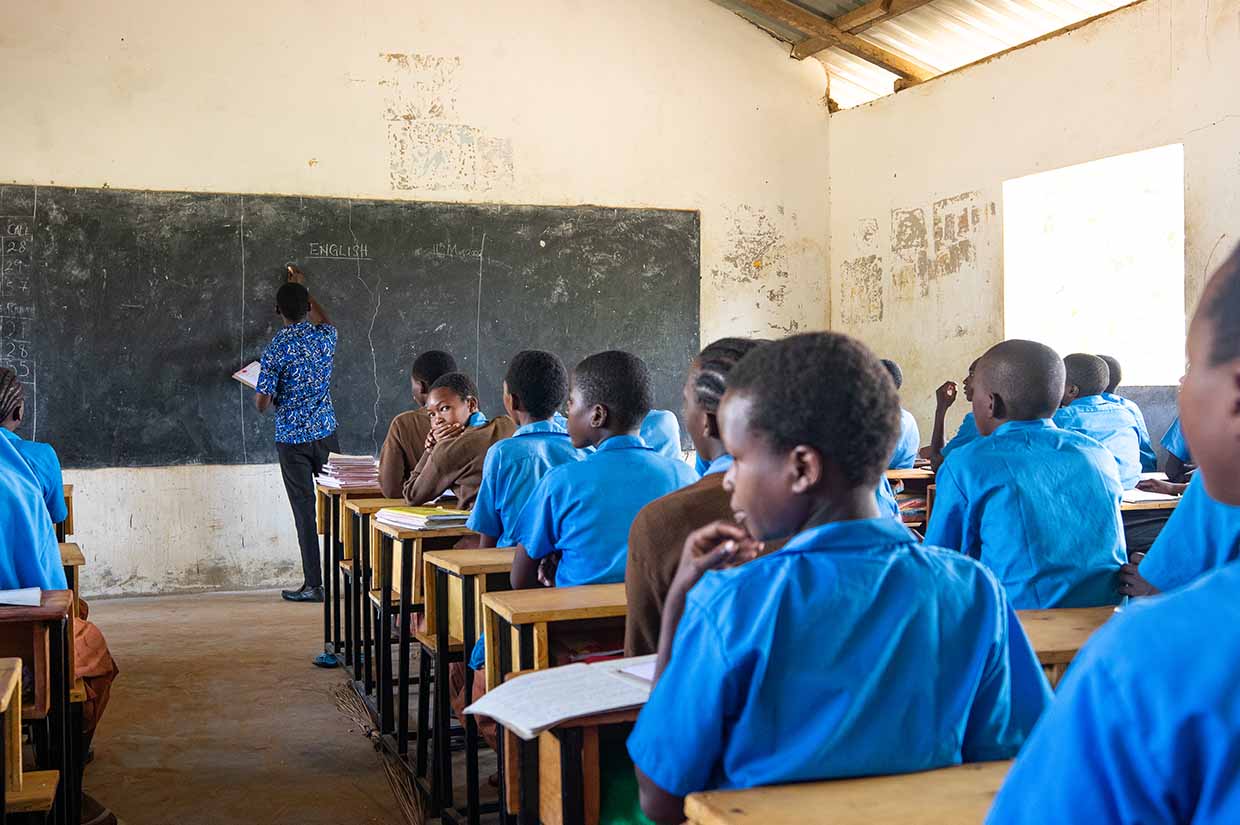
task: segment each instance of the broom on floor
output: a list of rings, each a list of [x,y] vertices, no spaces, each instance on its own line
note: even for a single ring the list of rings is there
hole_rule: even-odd
[[[369,739],[380,756],[386,779],[404,819],[410,825],[424,825],[426,816],[421,797],[407,772],[394,755],[381,745],[379,731],[374,728],[369,712],[363,700],[347,682],[336,687],[332,693],[336,707],[356,729]]]

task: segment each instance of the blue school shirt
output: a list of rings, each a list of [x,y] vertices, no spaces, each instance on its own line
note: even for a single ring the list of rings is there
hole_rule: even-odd
[[[909,411],[901,409],[900,435],[889,464],[889,469],[908,469],[913,467],[920,447],[920,435],[916,419]]]
[[[674,413],[666,410],[651,410],[643,420],[640,430],[640,435],[643,441],[658,454],[675,459],[680,459],[682,454],[679,422]]]
[[[1140,574],[1162,592],[1183,586],[1199,577],[1240,557],[1240,507],[1224,504],[1212,498],[1205,487],[1204,481],[1199,473],[1193,476],[1181,500],[1139,566]]]
[[[942,466],[936,476],[936,497],[926,534],[926,543],[957,549],[989,567],[1000,579],[1015,609],[1099,606],[1118,603],[1116,574],[1127,557],[1120,511],[1122,493],[1115,461],[1110,452],[1089,437],[1057,427],[1051,420],[1007,421],[990,435],[954,453]]]
[[[511,437],[497,442],[488,449],[484,462],[481,484],[467,524],[470,530],[497,537],[499,547],[513,546],[516,542],[515,529],[518,516],[541,479],[555,466],[584,459],[584,454],[573,447],[565,427],[553,420],[542,420],[519,427]]]
[[[902,521],[899,505],[893,489],[886,476],[882,475],[876,489],[876,499],[881,515],[894,518],[898,521]]]
[[[1152,445],[1148,428],[1143,413],[1138,405],[1130,399],[1113,393],[1103,393],[1102,397],[1107,400],[1121,405],[1131,413],[1137,425],[1139,441],[1139,448],[1142,472],[1154,472],[1157,468],[1156,454]]]
[[[63,522],[68,516],[67,504],[64,498],[63,481],[61,466],[54,448],[48,444],[25,440],[7,429],[0,428],[0,436],[6,437],[34,474],[40,486],[44,501],[54,525]]]
[[[67,586],[53,524],[37,478],[24,459],[7,439],[0,439],[0,575],[0,589],[16,589],[35,586],[45,590],[65,590]]]
[[[973,412],[969,412],[965,416],[955,435],[948,443],[944,445],[940,453],[944,458],[955,450],[972,442],[981,437],[976,425]]]
[[[1037,658],[995,578],[981,565],[959,554],[921,545],[909,530],[885,518],[825,524],[797,535],[780,550],[736,568],[706,573],[689,593],[669,663],[639,717],[627,746],[634,763],[662,789],[673,794],[843,777],[920,771],[969,761],[1005,759],[1015,754],[1051,697]]]
[[[1088,436],[1099,442],[1113,454],[1118,464],[1120,480],[1125,490],[1133,489],[1139,481],[1142,472],[1137,424],[1130,412],[1121,405],[1107,400],[1101,395],[1079,397],[1069,405],[1058,409],[1052,418],[1057,426]]]
[[[328,324],[315,325],[306,320],[283,327],[275,336],[262,355],[260,375],[256,387],[257,393],[273,396],[275,407],[275,439],[277,443],[293,444],[310,442],[329,436],[336,431],[337,425],[330,393],[330,382],[338,336],[336,328]]]
[[[1240,822],[1240,689],[1240,566],[1231,563],[1177,592],[1133,603],[1096,632],[1070,667],[1053,704],[1011,769],[987,819],[989,825],[1030,825],[1046,823],[1088,823],[1092,825],[1233,825]]]
[[[1182,462],[1186,464],[1192,463],[1191,452],[1182,432],[1179,415],[1177,415],[1161,440],[1161,444],[1167,452],[1177,457]]]
[[[614,436],[601,443],[596,451],[581,461],[563,464],[547,472],[520,514],[514,534],[531,558],[540,559],[559,551],[562,555],[556,574],[557,586],[623,582],[626,564],[628,532],[638,512],[651,501],[697,481],[696,473],[683,461],[660,456],[636,436]]]

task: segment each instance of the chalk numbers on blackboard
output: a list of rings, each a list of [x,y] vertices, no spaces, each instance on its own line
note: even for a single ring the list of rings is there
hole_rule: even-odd
[[[33,267],[34,255],[33,216],[0,216],[0,367],[12,368],[26,388],[26,419],[20,431],[32,439],[37,435],[37,399],[36,362],[34,354],[34,328],[36,317],[33,287],[34,275]]]

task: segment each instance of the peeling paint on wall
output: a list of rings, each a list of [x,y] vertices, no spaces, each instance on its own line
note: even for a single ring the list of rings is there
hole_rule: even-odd
[[[892,277],[893,295],[896,300],[910,300],[928,295],[930,272],[929,241],[925,213],[922,208],[904,209],[899,208],[891,210],[891,227]]]
[[[977,260],[977,244],[981,226],[996,212],[994,203],[984,204],[980,193],[975,191],[961,194],[934,202],[933,213],[935,251],[934,279],[959,273],[963,267],[975,265]]]
[[[513,157],[511,141],[488,134],[480,128],[461,122],[456,110],[457,88],[456,76],[461,66],[461,58],[418,54],[386,53],[381,55],[387,75],[378,82],[385,90],[384,118],[388,125],[389,180],[393,190],[429,190],[460,189],[468,191],[484,191],[513,180]]]
[[[712,276],[717,286],[754,282],[771,277],[788,278],[787,263],[787,246],[782,232],[764,209],[743,204],[729,211],[725,221],[728,251],[721,257],[724,265],[711,268]]]
[[[883,316],[882,275],[882,262],[878,255],[872,254],[844,261],[841,273],[841,321],[847,325],[881,321]]]

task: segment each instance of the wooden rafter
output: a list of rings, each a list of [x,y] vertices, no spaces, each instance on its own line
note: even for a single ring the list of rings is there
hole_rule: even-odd
[[[801,32],[805,35],[827,41],[827,45],[837,47],[850,54],[879,66],[908,81],[919,82],[927,80],[934,76],[935,72],[920,64],[898,55],[882,47],[840,29],[827,18],[810,11],[789,0],[741,0],[745,5],[782,25]]]
[[[872,0],[861,7],[830,20],[835,27],[850,34],[859,34],[878,24],[889,20],[927,4],[933,0]],[[793,46],[791,56],[797,59],[803,59],[814,55],[836,44],[823,37],[811,36]]]

